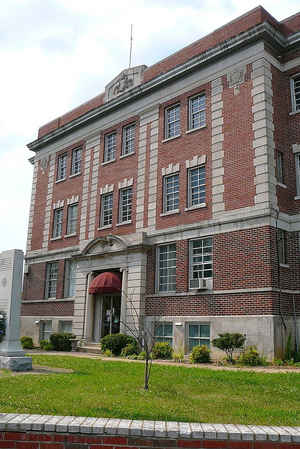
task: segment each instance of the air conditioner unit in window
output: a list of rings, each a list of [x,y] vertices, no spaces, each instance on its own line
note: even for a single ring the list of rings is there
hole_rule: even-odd
[[[194,279],[190,279],[190,289],[193,289],[204,290],[208,288],[208,284],[206,279],[198,278]]]

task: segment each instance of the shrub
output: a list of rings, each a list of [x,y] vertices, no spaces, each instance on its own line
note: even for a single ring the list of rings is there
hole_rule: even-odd
[[[74,335],[70,333],[55,333],[50,335],[50,342],[53,346],[54,350],[59,351],[71,351],[72,347],[71,341],[74,337]]]
[[[185,351],[181,350],[177,352],[173,352],[173,353],[172,357],[175,362],[182,363],[184,362],[184,352]]]
[[[238,360],[240,364],[251,366],[257,366],[266,365],[267,363],[264,357],[261,356],[258,351],[256,347],[257,346],[249,346],[243,351]]]
[[[113,355],[111,351],[112,350],[106,349],[103,353],[104,356],[107,357],[112,357]]]
[[[41,340],[40,343],[40,348],[43,350],[50,351],[54,350],[54,346],[47,340]]]
[[[23,349],[33,349],[34,347],[33,343],[33,339],[32,338],[27,336],[22,336],[24,337],[21,337],[20,341]]]
[[[137,360],[145,360],[146,356],[146,353],[147,352],[143,351],[139,353],[137,357]]]
[[[194,363],[209,363],[210,361],[210,349],[205,345],[196,345],[198,346],[194,346],[190,357],[193,364]]]
[[[127,357],[135,355],[137,356],[138,355],[138,351],[137,344],[135,344],[131,343],[127,345],[122,349],[121,354],[122,357]]]
[[[172,349],[169,343],[165,342],[157,342],[153,347],[152,351],[152,355],[153,359],[171,359],[172,357]]]
[[[234,350],[241,348],[242,348],[245,342],[246,338],[245,336],[239,333],[225,333],[223,334],[219,334],[219,337],[214,339],[212,342],[214,346],[222,350],[226,353],[227,360],[231,363],[233,363],[233,354]]]
[[[101,349],[104,353],[108,348],[112,353],[112,354],[116,356],[120,355],[122,349],[126,347],[127,345],[132,344],[137,346],[137,344],[134,338],[130,336],[123,334],[109,334],[104,337],[100,340],[101,348]]]

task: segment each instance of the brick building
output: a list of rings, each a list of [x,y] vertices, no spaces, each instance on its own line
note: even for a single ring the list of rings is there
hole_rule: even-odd
[[[85,341],[94,342],[108,332],[127,331],[138,314],[144,324],[151,327],[158,340],[169,341],[176,349],[183,347],[187,354],[195,344],[208,343],[220,332],[241,332],[247,334],[247,344],[255,344],[269,359],[280,353],[289,333],[294,334],[300,323],[300,251],[299,247],[300,211],[300,13],[280,22],[260,6],[150,67],[140,66],[124,70],[106,86],[104,93],[40,128],[37,139],[27,146],[35,153],[32,161],[34,168],[22,308],[22,335],[33,335],[36,341],[57,330],[70,330]]]

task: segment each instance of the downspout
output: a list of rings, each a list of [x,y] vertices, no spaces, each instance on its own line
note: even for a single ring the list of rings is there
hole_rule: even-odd
[[[278,285],[279,292],[278,299],[278,305],[279,313],[285,332],[286,330],[286,326],[283,315],[281,309],[281,293],[282,295],[281,278],[280,263],[279,254],[279,248],[278,229],[279,209],[277,209],[276,212],[275,228],[276,232],[276,247],[277,265]]]

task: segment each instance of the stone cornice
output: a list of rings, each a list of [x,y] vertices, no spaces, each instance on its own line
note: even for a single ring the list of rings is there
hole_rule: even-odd
[[[151,80],[132,89],[115,99],[98,107],[75,119],[61,127],[30,143],[26,146],[33,151],[37,151],[44,146],[81,127],[100,118],[106,114],[112,112],[128,103],[135,101],[139,98],[159,88],[200,68],[200,67],[213,62],[243,47],[259,40],[263,40],[280,52],[287,50],[290,45],[295,45],[295,38],[298,43],[299,38],[298,33],[287,39],[272,26],[269,23],[265,22],[256,26],[251,29],[225,41],[193,58],[185,63]]]

